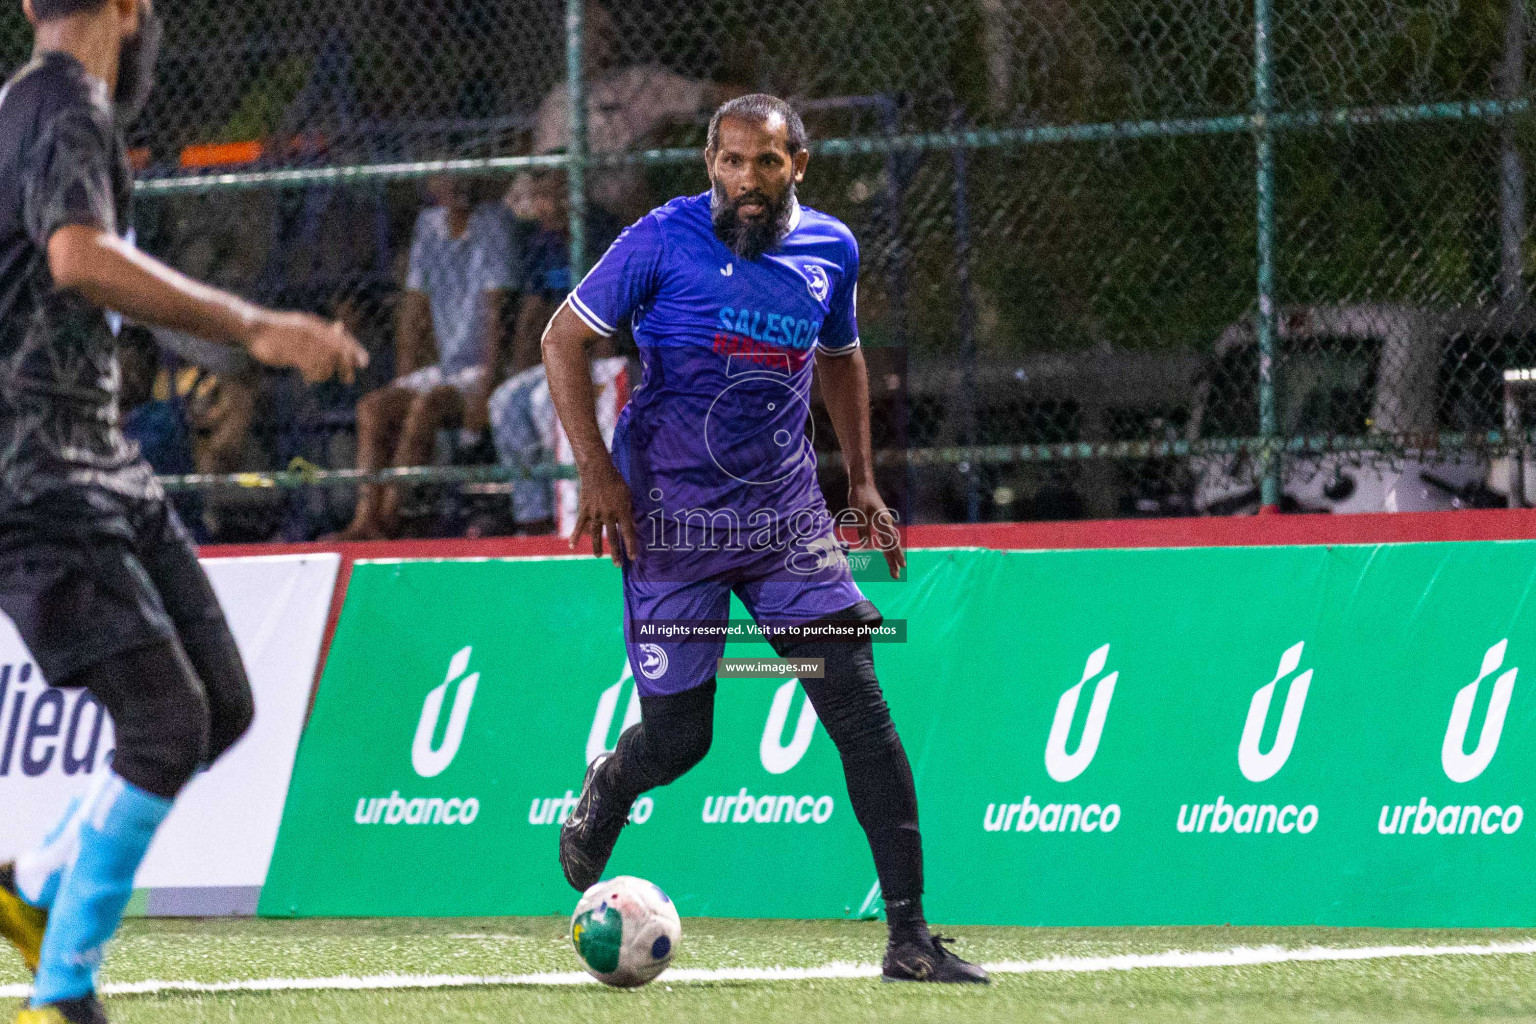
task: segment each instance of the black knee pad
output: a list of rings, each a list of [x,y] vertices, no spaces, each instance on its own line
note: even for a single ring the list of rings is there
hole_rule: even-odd
[[[166,798],[173,798],[208,761],[208,720],[206,705],[188,701],[173,708],[164,705],[156,711],[147,710],[143,722],[131,730],[117,730],[118,744],[113,763],[114,770],[125,779],[147,791]]]
[[[846,760],[874,750],[883,750],[899,740],[875,672],[872,643],[869,639],[847,640],[813,638],[782,641],[775,645],[781,657],[799,659],[821,658],[825,665],[822,679],[802,679],[801,684],[828,734]],[[829,622],[858,622],[875,625],[883,620],[872,604],[866,601],[818,621]]]
[[[172,799],[208,760],[210,718],[207,698],[180,644],[171,642],[140,648],[98,664],[82,673],[79,680],[112,713],[117,743],[112,765],[114,771],[128,782],[157,796]]]
[[[248,732],[254,720],[255,710],[253,697],[247,688],[239,701],[222,707],[216,715],[210,707],[210,724],[208,748],[206,754],[206,763],[210,765],[214,763]]]
[[[221,616],[215,620],[180,626],[178,630],[188,658],[207,698],[209,722],[206,764],[214,763],[250,729],[255,713],[254,699],[242,658],[225,620]]]
[[[615,750],[614,771],[622,789],[634,796],[651,789],[669,784],[688,772],[705,757],[711,747],[716,682],[712,678],[706,684],[680,694],[641,698],[642,721],[624,732]]]
[[[825,673],[821,680],[802,680],[802,685],[829,736],[846,759],[873,749],[884,749],[899,741],[892,717],[875,673],[870,641],[865,640],[849,644],[833,643],[813,654],[801,654],[797,657],[820,657],[824,659]]]
[[[641,696],[642,720],[639,727],[644,729],[648,761],[660,771],[669,775],[668,782],[675,780],[698,764],[707,754],[712,744],[714,704],[717,686],[712,678],[706,684],[678,694],[654,697]]]

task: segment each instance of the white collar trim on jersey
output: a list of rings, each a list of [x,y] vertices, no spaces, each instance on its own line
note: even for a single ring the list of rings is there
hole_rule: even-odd
[[[802,215],[802,211],[797,197],[792,197],[793,204],[785,235],[781,242],[793,234],[800,224]]]

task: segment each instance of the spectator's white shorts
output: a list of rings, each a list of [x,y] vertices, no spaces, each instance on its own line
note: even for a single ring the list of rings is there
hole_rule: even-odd
[[[393,386],[405,389],[417,394],[424,394],[440,387],[450,386],[466,396],[483,381],[485,370],[483,366],[472,366],[451,374],[445,374],[441,365],[431,365],[394,380]]]

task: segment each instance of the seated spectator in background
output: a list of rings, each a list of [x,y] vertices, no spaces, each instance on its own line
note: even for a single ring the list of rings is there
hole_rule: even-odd
[[[252,377],[217,375],[197,367],[184,367],[176,374],[175,393],[185,404],[188,420],[194,431],[193,455],[196,472],[206,474],[229,474],[248,469],[245,464],[257,403],[257,381]]]
[[[553,437],[551,425],[541,421],[533,406],[533,394],[540,389],[547,390],[544,368],[541,364],[515,375],[496,389],[490,400],[489,410],[498,463],[505,467],[526,469],[552,460],[553,450],[546,440]],[[554,498],[552,482],[548,480],[520,479],[512,483],[511,502],[515,533],[529,535],[546,534],[554,530]]]
[[[118,338],[118,360],[124,383],[120,404],[124,434],[139,444],[145,458],[159,475],[226,475],[246,470],[251,449],[259,383],[245,354],[224,345],[213,345],[169,330],[156,333],[137,325],[124,325]],[[188,491],[175,499],[179,511],[198,539],[205,541],[218,534],[222,502],[216,494],[207,499]]]
[[[146,356],[153,368],[150,399],[171,404],[191,434],[193,472],[201,474],[229,474],[252,468],[245,464],[250,451],[260,382],[254,362],[244,351],[168,329],[149,330],[129,324],[119,334],[120,361],[126,353],[134,370],[143,365],[135,361]]]
[[[527,226],[520,301],[511,349],[512,377],[498,388],[490,399],[489,414],[499,463],[511,467],[527,467],[556,459],[558,425],[549,402],[539,347],[544,327],[574,286],[569,262],[569,213],[566,177],[562,171],[529,174],[516,213]],[[513,515],[518,533],[546,533],[555,528],[555,487],[550,480],[522,480],[513,483]],[[588,222],[588,252],[601,254],[619,233],[619,221],[599,207],[590,207]],[[594,350],[594,357],[613,357],[612,345],[604,338],[602,351]]]
[[[185,424],[168,402],[155,399],[156,380],[159,373],[159,351],[151,330],[134,325],[124,325],[118,334],[116,355],[120,374],[119,405],[120,422],[125,435],[139,444],[141,453],[159,475],[179,475],[192,473],[191,447]]]
[[[618,42],[619,32],[612,15],[600,5],[592,1],[585,5],[584,63],[586,68],[588,147],[591,153],[625,152],[653,143],[662,131],[674,125],[706,121],[717,105],[743,92],[738,88],[684,77],[658,64],[620,66]],[[628,225],[651,209],[642,165],[633,164],[589,169],[586,181],[589,204],[601,207]],[[532,151],[537,156],[569,149],[569,87],[562,81],[546,95],[537,112]],[[508,203],[516,208],[525,179],[518,176]]]
[[[493,435],[500,465],[525,469],[542,464],[574,465],[574,454],[560,424],[550,396],[543,364],[518,374],[496,390],[490,402]],[[567,536],[574,525],[579,493],[575,480],[515,480],[512,491],[512,514],[518,534],[544,534],[557,530]],[[605,443],[611,446],[619,412],[627,402],[630,393],[628,358],[607,354],[607,349],[594,345],[591,364],[598,417]]]
[[[158,475],[184,475],[195,472],[188,426],[180,410],[169,399],[156,399],[157,379],[160,375],[160,353],[152,332],[140,326],[123,326],[118,336],[117,357],[121,382],[119,393],[119,415],[124,436],[138,445],[142,455]],[[184,521],[195,534],[203,533],[200,495],[196,492],[184,492],[172,498]]]
[[[570,269],[569,196],[566,173],[559,170],[529,173],[511,211],[516,218],[523,255],[519,279],[520,299],[510,351],[510,365],[513,376],[541,363],[540,343],[545,325],[575,285]],[[589,206],[586,224],[586,250],[591,262],[601,255],[619,234],[624,225],[603,207]]]
[[[463,177],[439,177],[428,186],[438,204],[422,212],[416,223],[404,296],[397,315],[397,377],[392,384],[368,394],[357,404],[358,468],[368,470],[430,463],[439,429],[458,427],[475,434],[485,430],[488,402],[499,357],[502,309],[507,292],[513,287],[515,257],[506,212],[496,205],[475,205],[471,183]],[[383,485],[362,485],[352,524],[332,539],[363,540],[391,537],[398,531],[399,489]]]

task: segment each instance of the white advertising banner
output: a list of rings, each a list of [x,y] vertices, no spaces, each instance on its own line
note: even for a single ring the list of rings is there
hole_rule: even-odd
[[[148,913],[249,912],[266,877],[282,813],[340,563],[337,553],[214,559],[203,560],[245,663],[255,695],[256,715],[251,731],[210,770],[194,780],[182,793],[136,877],[136,888],[148,890]],[[8,859],[47,834],[72,796],[82,793],[101,770],[114,745],[110,720],[83,690],[57,690],[46,684],[9,619],[0,613],[0,805],[5,811],[0,827],[0,861]]]

